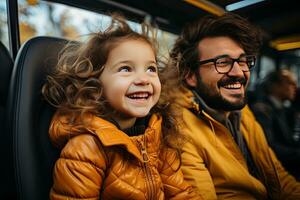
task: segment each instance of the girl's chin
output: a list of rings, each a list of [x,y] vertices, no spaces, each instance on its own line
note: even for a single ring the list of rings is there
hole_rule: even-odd
[[[140,118],[144,117],[148,115],[150,110],[146,109],[147,110],[139,111],[138,110],[132,111],[119,112],[118,114],[118,117],[125,119],[136,118]]]
[[[130,117],[139,118],[145,117],[149,114],[149,110],[148,112],[142,112],[130,113],[132,114],[128,116]]]

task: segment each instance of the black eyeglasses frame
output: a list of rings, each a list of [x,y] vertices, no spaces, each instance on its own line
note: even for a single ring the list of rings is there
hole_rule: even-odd
[[[254,55],[248,55],[244,54],[239,57],[235,59],[228,56],[229,55],[224,55],[218,56],[214,58],[200,61],[197,62],[198,66],[206,64],[212,62],[214,63],[215,70],[219,73],[221,74],[225,74],[231,71],[235,62],[239,63],[241,61],[240,59],[244,57],[249,57],[253,58],[253,62],[255,63],[249,66],[248,64],[248,70],[242,70],[243,72],[247,72],[252,70],[254,67],[256,63],[256,56]],[[231,66],[228,71],[224,72],[220,72],[217,68],[217,60],[221,58],[230,58],[232,61]]]

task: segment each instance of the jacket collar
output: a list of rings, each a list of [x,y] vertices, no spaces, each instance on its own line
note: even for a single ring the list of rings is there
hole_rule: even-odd
[[[55,145],[59,146],[63,146],[67,141],[70,138],[77,135],[88,132],[97,136],[103,145],[108,147],[109,146],[120,145],[124,146],[127,150],[129,152],[142,161],[142,157],[139,150],[127,134],[120,130],[117,126],[112,123],[108,121],[93,115],[87,114],[81,118],[83,122],[81,123],[86,125],[77,125],[69,124],[70,120],[68,116],[60,115],[56,113],[52,120],[51,125],[49,129],[49,134],[51,139]],[[160,140],[161,124],[162,119],[160,116],[153,114],[150,119],[148,126],[144,134],[156,141],[152,141],[156,144],[153,144],[157,146]]]
[[[179,90],[176,93],[175,98],[175,102],[182,107],[191,110],[198,115],[201,114],[208,118],[208,119],[217,123],[218,124],[220,123],[224,125],[224,123],[225,125],[227,120],[223,114],[218,112],[218,111],[211,108],[207,105],[197,92],[190,90],[185,87],[181,86]],[[240,123],[241,117],[241,111],[231,111],[233,112],[229,115],[233,115],[232,117],[239,121]]]
[[[199,107],[202,109],[216,120],[224,125],[228,128],[229,119],[232,124],[234,124],[239,130],[239,126],[241,118],[241,112],[239,111],[231,111],[229,117],[227,117],[222,113],[208,106],[204,101],[197,91],[193,90],[192,91],[194,95],[194,100],[198,105],[199,103]]]

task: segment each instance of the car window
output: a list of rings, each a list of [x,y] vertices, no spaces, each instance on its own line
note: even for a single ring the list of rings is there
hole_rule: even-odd
[[[8,49],[9,47],[8,30],[7,15],[7,11],[6,0],[0,0],[0,40]]]
[[[20,36],[21,44],[35,36],[54,36],[61,37],[73,40],[82,40],[88,33],[95,32],[99,30],[104,30],[110,22],[110,17],[105,15],[62,4],[35,0],[18,0],[20,31]],[[167,55],[177,36],[173,34],[160,30],[158,30],[158,36],[160,51],[162,55]],[[129,22],[132,28],[137,31],[141,30],[140,24],[133,22]]]

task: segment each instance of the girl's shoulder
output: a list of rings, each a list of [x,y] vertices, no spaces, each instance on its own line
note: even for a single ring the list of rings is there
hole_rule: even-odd
[[[105,149],[99,140],[94,135],[90,134],[81,134],[76,136],[75,136],[68,140],[68,141],[62,150],[61,153],[60,157],[62,157],[66,159],[90,163],[94,164],[96,166],[101,166],[107,163],[107,154]],[[101,158],[103,159],[98,159]]]
[[[54,145],[61,148],[62,147],[66,144],[69,139],[86,132],[83,127],[80,123],[76,122],[76,117],[67,114],[63,114],[58,110],[54,115],[52,118],[49,129],[49,135],[50,139]]]

